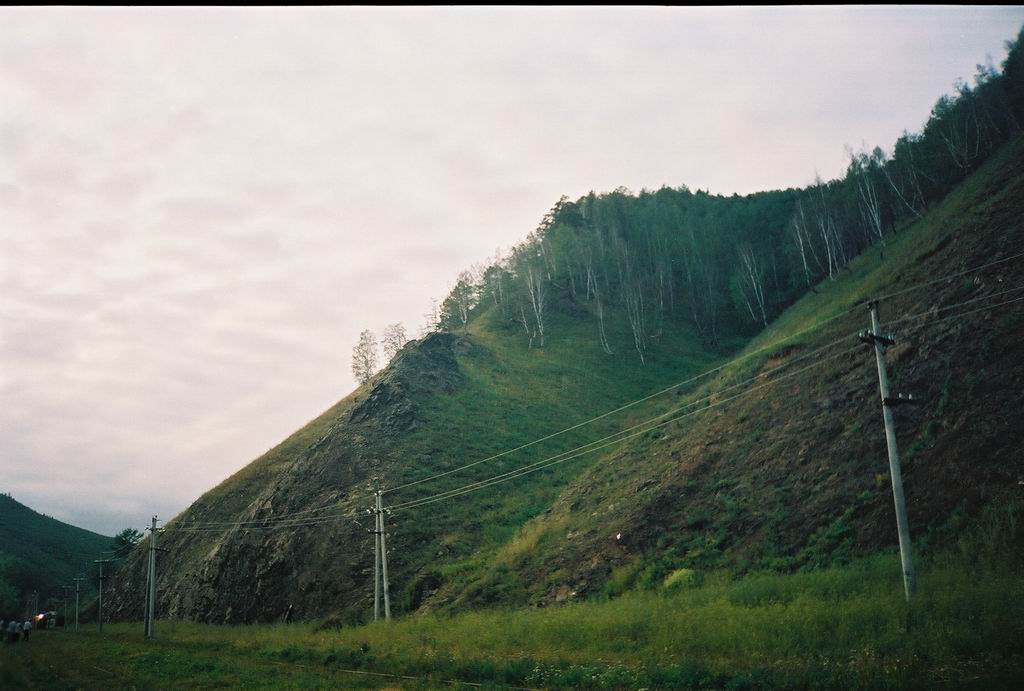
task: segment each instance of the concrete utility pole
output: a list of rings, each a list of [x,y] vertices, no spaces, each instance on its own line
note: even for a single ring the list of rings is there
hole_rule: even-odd
[[[374,515],[374,527],[373,532],[375,536],[374,593],[374,621],[380,620],[381,586],[383,582],[383,594],[385,619],[390,620],[390,610],[389,587],[387,571],[387,560],[386,541],[384,533],[384,512],[382,506],[382,493],[380,489],[380,482],[378,478],[374,478],[374,506],[368,511]]]
[[[881,335],[877,301],[873,301],[868,305],[871,313],[872,331],[860,333],[861,340],[873,345],[876,358],[888,453],[889,465],[898,532],[899,543],[906,600],[911,601],[916,589],[916,578],[913,564],[911,542],[902,481],[900,463],[892,408],[897,405],[917,402],[910,396],[891,397],[885,357],[885,347],[894,344],[893,337]]]
[[[373,509],[374,519],[374,530],[373,530],[375,542],[374,555],[375,560],[374,567],[374,621],[379,620],[380,614],[380,601],[381,597],[380,588],[380,565],[381,543],[381,527],[380,516],[376,502],[378,497],[379,489],[375,489],[375,500]]]
[[[377,492],[376,503],[378,515],[378,522],[380,534],[380,545],[384,600],[385,614],[385,619],[389,622],[391,618],[389,594],[389,586],[387,564],[387,554],[385,532],[385,523],[384,512],[382,506],[382,495],[379,489]]]
[[[149,556],[148,575],[145,620],[145,638],[154,638],[155,599],[156,593],[156,554],[157,516],[152,516]]]
[[[77,576],[74,578],[75,582],[75,593],[76,597],[75,614],[76,612],[75,621],[75,630],[78,631],[79,629],[79,605],[80,583],[82,580],[86,580],[81,576]]]
[[[99,583],[98,606],[98,631],[102,634],[103,624],[102,610],[103,600],[103,584],[107,577],[103,576],[103,565],[110,563],[114,560],[108,559],[94,560],[93,562],[99,565]]]

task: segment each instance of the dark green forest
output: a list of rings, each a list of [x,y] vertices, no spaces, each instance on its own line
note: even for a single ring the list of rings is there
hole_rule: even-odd
[[[1001,65],[979,65],[972,85],[958,80],[953,93],[939,98],[921,132],[904,132],[889,153],[879,148],[848,152],[849,164],[842,178],[826,181],[818,179],[808,187],[728,197],[682,187],[632,193],[623,187],[604,194],[591,193],[575,201],[562,197],[545,216],[536,230],[507,255],[463,273],[434,316],[437,330],[460,331],[483,309],[494,305],[534,348],[552,337],[546,317],[552,308],[588,311],[595,318],[594,343],[608,353],[628,347],[643,361],[666,327],[686,321],[697,327],[706,345],[717,346],[731,335],[751,336],[823,279],[835,279],[853,258],[872,246],[884,253],[887,238],[921,216],[981,164],[1004,142],[1021,131],[1024,114],[1024,30]],[[627,320],[632,343],[614,343],[609,337],[608,319]]]
[[[38,591],[40,605],[45,604],[47,598],[62,596],[61,586],[71,584],[75,575],[88,575],[94,559],[101,558],[103,550],[110,550],[112,546],[111,538],[67,524],[36,512],[17,501],[8,494],[0,494],[0,618],[21,614],[24,595],[31,591]],[[83,590],[92,593],[92,579],[82,583]]]

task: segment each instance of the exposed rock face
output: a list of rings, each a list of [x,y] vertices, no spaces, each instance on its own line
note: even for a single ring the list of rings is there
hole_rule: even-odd
[[[450,334],[435,334],[405,346],[391,364],[367,385],[232,478],[199,499],[159,535],[158,583],[160,616],[219,623],[277,621],[289,610],[295,619],[320,617],[350,608],[365,607],[372,594],[372,555],[364,529],[352,520],[334,520],[303,527],[259,529],[235,525],[209,526],[213,523],[269,521],[295,515],[330,518],[366,508],[369,500],[366,490],[371,476],[391,463],[390,449],[417,426],[418,407],[432,397],[454,391],[462,380],[454,350],[462,339]],[[145,579],[145,547],[134,551],[113,586],[108,599],[112,618],[135,619],[140,617]]]

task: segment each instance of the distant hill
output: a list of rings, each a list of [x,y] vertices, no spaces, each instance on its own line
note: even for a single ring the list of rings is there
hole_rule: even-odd
[[[20,602],[23,592],[38,591],[40,603],[45,603],[46,597],[62,595],[60,586],[71,584],[75,575],[87,575],[92,563],[104,550],[109,550],[112,538],[73,526],[37,512],[17,501],[8,494],[0,494],[0,609],[0,615],[12,614],[4,610],[12,606],[9,601],[12,596]],[[92,590],[91,585],[83,583],[83,589]]]

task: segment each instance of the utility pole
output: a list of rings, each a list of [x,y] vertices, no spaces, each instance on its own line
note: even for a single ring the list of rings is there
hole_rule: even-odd
[[[147,587],[145,622],[145,638],[154,638],[155,597],[156,595],[156,554],[157,516],[153,515],[152,519],[150,541]]]
[[[99,565],[99,584],[98,607],[98,631],[102,634],[103,624],[102,610],[103,600],[103,584],[107,577],[103,575],[103,565],[110,563],[114,560],[110,559],[100,559],[93,562]]]
[[[143,608],[144,630],[144,635],[148,638],[149,626],[148,618],[149,612],[150,581],[151,575],[150,565],[147,558],[145,571],[146,575],[146,579],[144,587],[144,604]]]
[[[390,608],[389,587],[387,571],[387,560],[386,541],[384,533],[384,512],[382,506],[382,495],[379,478],[374,478],[374,505],[368,512],[374,514],[374,528],[371,532],[375,535],[374,593],[374,622],[380,619],[381,585],[383,581],[383,594],[385,619],[390,620]]]
[[[389,586],[387,564],[387,554],[385,534],[385,522],[384,513],[382,505],[382,495],[379,488],[376,494],[376,502],[378,518],[381,560],[383,583],[383,587],[385,614],[385,619],[389,622],[391,618],[389,594]]]
[[[77,576],[74,578],[75,582],[75,593],[76,597],[75,614],[76,612],[75,621],[75,630],[78,631],[79,629],[79,605],[80,583],[85,578],[81,576]]]
[[[68,625],[68,605],[69,595],[68,593],[72,586],[66,585],[61,586],[63,593],[64,615],[64,625],[63,627],[64,631],[67,631]]]
[[[909,603],[916,590],[916,578],[913,563],[911,542],[902,481],[900,463],[892,408],[901,404],[916,403],[912,396],[891,397],[885,357],[885,348],[896,343],[891,335],[881,335],[877,301],[873,301],[868,304],[871,313],[872,331],[860,333],[861,340],[872,345],[875,352],[887,445],[890,473],[897,524],[901,560],[906,599]]]
[[[374,517],[374,528],[373,532],[375,541],[374,554],[374,621],[379,620],[380,614],[380,565],[381,543],[381,527],[380,516],[377,504],[377,500],[379,493],[379,484],[375,489],[374,495],[375,499],[374,506],[372,510]]]

